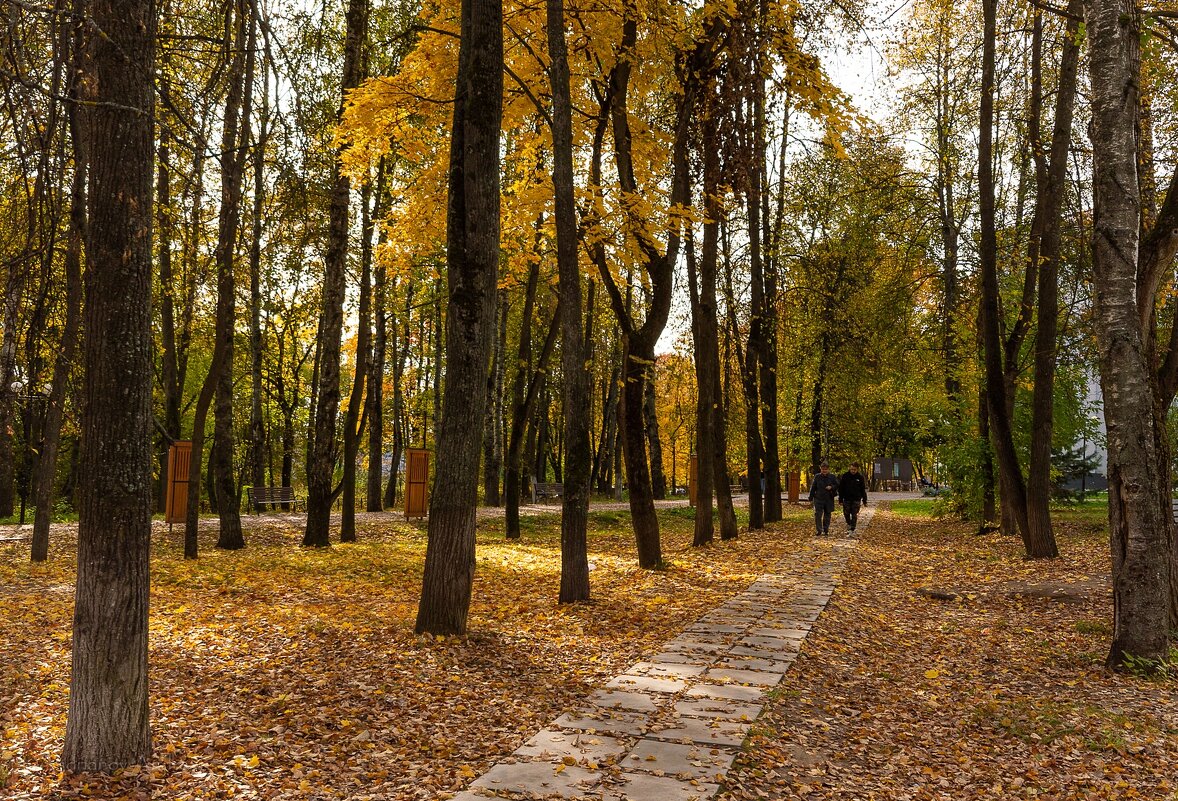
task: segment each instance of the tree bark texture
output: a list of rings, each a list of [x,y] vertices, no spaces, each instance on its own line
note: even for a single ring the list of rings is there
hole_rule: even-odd
[[[1142,411],[1151,408],[1150,373],[1136,294],[1141,211],[1137,175],[1136,119],[1138,104],[1140,13],[1132,0],[1090,0],[1085,17],[1090,56],[1094,177],[1093,273],[1096,291],[1097,333],[1108,447],[1110,542],[1113,569],[1114,629],[1108,660],[1109,667],[1123,668],[1127,656],[1159,662],[1167,660],[1167,608],[1169,581],[1168,526],[1157,501],[1165,482],[1155,457],[1155,416]]]
[[[430,505],[429,528],[422,593],[415,630],[440,636],[466,632],[475,560],[475,530],[479,475],[479,454],[485,415],[487,374],[496,307],[500,237],[500,145],[503,75],[502,0],[462,0],[461,39],[451,140],[447,232],[448,323],[446,327],[447,383],[437,445],[438,462],[447,466],[438,472]]]
[[[82,79],[92,94],[85,127],[89,165],[87,260],[81,454],[80,461],[78,556],[72,648],[72,672],[62,765],[67,772],[93,771],[108,772],[149,760],[151,753],[148,707],[148,630],[149,562],[152,500],[151,455],[152,340],[151,297],[153,283],[151,234],[154,133],[153,85],[156,10],[151,0],[94,0],[81,3],[81,13],[102,35],[89,35]]]

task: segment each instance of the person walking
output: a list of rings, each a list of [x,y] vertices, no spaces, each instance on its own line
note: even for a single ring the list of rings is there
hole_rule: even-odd
[[[822,461],[819,466],[819,473],[815,475],[809,493],[809,497],[814,509],[816,533],[819,537],[828,534],[832,512],[834,507],[834,499],[838,492],[838,480],[830,471],[828,462]]]
[[[858,462],[852,462],[847,471],[839,478],[838,487],[838,494],[843,510],[844,518],[849,531],[853,534],[857,526],[857,516],[861,505],[867,505],[866,483],[864,477],[859,471],[859,466]]]

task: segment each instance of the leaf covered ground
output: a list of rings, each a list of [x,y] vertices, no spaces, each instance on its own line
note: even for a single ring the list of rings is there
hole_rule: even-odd
[[[1057,531],[1064,559],[1039,562],[1024,561],[1020,542],[997,535],[978,537],[965,524],[878,512],[850,560],[841,584],[754,732],[719,798],[728,801],[770,799],[915,801],[993,799],[1148,799],[1154,801],[1178,800],[1178,681],[1109,674],[1103,667],[1110,635],[1107,540],[1101,514],[1061,513]]]
[[[525,518],[522,543],[504,542],[500,520],[481,519],[470,637],[435,640],[412,633],[425,549],[424,526],[401,523],[394,515],[358,516],[359,543],[320,551],[300,548],[301,527],[271,521],[247,531],[248,547],[240,552],[217,552],[210,532],[197,562],[182,561],[176,539],[157,529],[153,545],[150,677],[154,762],[111,781],[94,776],[59,777],[59,757],[66,716],[75,552],[59,534],[48,564],[30,565],[25,543],[0,543],[0,795],[9,799],[93,797],[179,799],[437,799],[459,789],[589,691],[747,585],[804,539],[803,512],[792,525],[703,549],[691,549],[691,511],[683,508],[661,511],[667,570],[639,571],[627,512],[609,511],[590,515],[591,603],[564,607],[555,604],[559,578],[559,517],[554,515]]]
[[[157,533],[153,570],[151,682],[155,761],[115,779],[59,776],[58,763],[67,702],[73,551],[59,536],[49,565],[31,566],[25,544],[0,544],[0,799],[49,798],[438,799],[450,796],[583,696],[811,540],[807,513],[796,509],[785,526],[701,550],[692,549],[690,510],[661,511],[668,571],[638,571],[626,511],[597,512],[591,521],[592,603],[565,608],[553,603],[559,571],[558,517],[525,517],[522,543],[504,543],[497,519],[482,519],[470,637],[435,640],[411,633],[425,544],[423,529],[388,516],[361,516],[359,544],[313,552],[297,547],[302,530],[270,519],[248,533],[250,547],[239,553],[215,552],[211,534],[197,563],[186,563],[163,532]],[[1111,617],[1102,515],[1064,514],[1058,527],[1064,559],[1027,563],[1017,542],[907,510],[904,516],[879,511],[848,564],[837,591],[754,731],[719,797],[725,801],[784,800],[1178,799],[1178,686],[1174,681],[1109,674],[1103,667]]]

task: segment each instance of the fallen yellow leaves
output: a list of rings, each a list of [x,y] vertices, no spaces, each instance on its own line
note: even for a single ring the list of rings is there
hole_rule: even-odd
[[[757,533],[705,549],[690,548],[692,517],[689,509],[662,512],[667,570],[637,570],[627,514],[605,513],[591,517],[592,602],[557,606],[560,560],[558,516],[526,518],[522,542],[504,543],[498,521],[481,521],[469,637],[434,639],[412,633],[425,546],[424,526],[403,524],[396,515],[359,515],[359,543],[322,551],[301,549],[299,525],[264,524],[247,532],[248,549],[232,553],[215,551],[213,532],[202,532],[202,557],[186,563],[161,529],[153,543],[151,618],[151,712],[156,760],[149,770],[108,778],[89,775],[57,778],[68,696],[73,551],[58,537],[48,566],[29,566],[25,546],[0,546],[0,707],[0,797],[22,801],[35,798],[282,799],[372,798],[429,801],[456,792],[585,694],[748,584],[802,542],[804,529]]]
[[[1107,539],[1102,526],[1056,521],[1063,559],[1027,562],[1016,539],[975,536],[969,527],[946,521],[906,519],[878,511],[843,574],[843,581],[805,643],[801,657],[775,693],[777,701],[754,729],[751,748],[728,776],[721,801],[764,799],[915,801],[1097,801],[1134,798],[1172,801],[1178,772],[1178,684],[1110,674],[1102,668],[1108,642]],[[943,599],[916,590],[928,587],[947,590]]]

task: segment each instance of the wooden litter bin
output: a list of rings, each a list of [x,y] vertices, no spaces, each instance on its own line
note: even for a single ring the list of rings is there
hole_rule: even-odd
[[[409,448],[406,454],[405,514],[407,519],[424,517],[428,515],[429,450]]]

